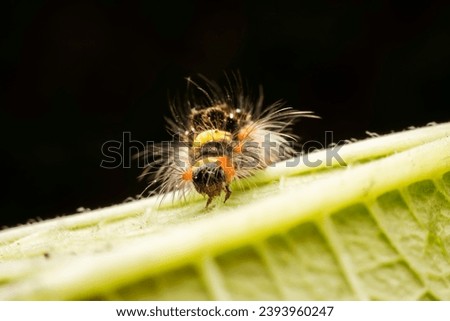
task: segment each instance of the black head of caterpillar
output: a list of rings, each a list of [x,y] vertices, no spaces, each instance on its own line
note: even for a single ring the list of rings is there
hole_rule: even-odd
[[[290,133],[290,126],[300,117],[318,118],[311,111],[296,111],[290,107],[284,107],[279,101],[262,111],[262,93],[257,100],[245,93],[239,76],[233,75],[233,79],[227,78],[228,84],[224,88],[202,76],[198,76],[202,84],[191,79],[187,78],[188,88],[187,95],[182,103],[171,103],[172,118],[167,118],[168,130],[176,139],[168,144],[160,144],[143,153],[150,161],[140,177],[152,176],[148,188],[156,186],[162,194],[172,191],[178,191],[184,196],[187,192],[194,190],[207,197],[206,208],[215,197],[225,193],[224,203],[231,196],[230,185],[232,181],[241,179],[276,162],[295,156],[295,152],[290,143],[296,137]]]

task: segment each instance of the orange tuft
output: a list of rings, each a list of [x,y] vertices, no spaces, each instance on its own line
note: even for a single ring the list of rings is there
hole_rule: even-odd
[[[240,130],[237,136],[238,140],[241,141],[245,140],[251,133],[254,129],[254,126],[252,125],[248,125],[246,126]]]
[[[182,179],[186,181],[192,181],[192,168],[190,168],[182,174]]]
[[[233,148],[233,151],[236,153],[242,153],[243,144],[242,142],[240,143],[236,146]]]
[[[225,174],[226,178],[226,182],[229,183],[231,182],[235,175],[235,170],[229,158],[225,156],[221,157],[218,157],[217,159],[217,163],[218,161],[219,165],[223,170]]]

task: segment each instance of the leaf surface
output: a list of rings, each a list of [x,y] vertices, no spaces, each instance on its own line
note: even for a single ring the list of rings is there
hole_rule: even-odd
[[[218,199],[211,210],[204,210],[205,200],[195,196],[184,202],[171,202],[168,198],[160,204],[158,198],[150,198],[0,231],[0,299],[53,300],[142,300],[373,300],[450,300],[450,123],[381,136],[310,154],[295,161],[291,160],[268,169],[240,184],[234,184],[232,197],[224,205]],[[316,166],[307,166],[317,160]]]

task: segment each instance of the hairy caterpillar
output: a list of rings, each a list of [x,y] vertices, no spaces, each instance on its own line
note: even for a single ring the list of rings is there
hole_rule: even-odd
[[[296,136],[290,133],[291,125],[300,117],[319,118],[310,111],[298,111],[277,102],[262,110],[262,93],[256,100],[246,93],[239,75],[226,76],[227,84],[224,88],[200,75],[200,83],[189,78],[187,80],[188,88],[185,101],[171,104],[172,117],[166,119],[173,141],[155,145],[152,150],[146,150],[140,156],[150,158],[140,178],[151,175],[148,188],[157,187],[162,194],[172,191],[179,191],[184,196],[187,192],[194,190],[207,197],[206,208],[214,198],[224,193],[224,203],[231,195],[230,185],[232,181],[247,177],[271,164],[295,156],[295,151],[291,144]]]

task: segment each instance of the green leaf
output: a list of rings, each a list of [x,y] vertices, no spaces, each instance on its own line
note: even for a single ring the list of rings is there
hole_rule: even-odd
[[[236,300],[369,300],[450,300],[450,122],[373,138],[342,146],[338,151],[339,157],[330,159],[330,149],[308,154],[308,161],[321,160],[320,166],[312,167],[301,162],[294,167],[282,163],[232,187],[234,195],[224,204],[218,199],[211,210],[204,210],[205,200],[195,195],[186,201],[171,201],[169,196],[160,205],[159,199],[150,198],[4,230],[0,234],[0,299],[48,300],[52,299],[161,300],[231,299]]]

